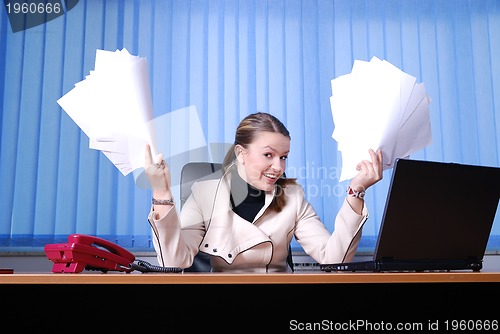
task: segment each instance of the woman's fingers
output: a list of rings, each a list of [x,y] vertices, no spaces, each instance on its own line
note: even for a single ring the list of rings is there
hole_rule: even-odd
[[[158,154],[154,160],[151,151],[151,147],[148,143],[145,148],[145,171],[148,178],[151,186],[155,192],[159,193],[168,192],[170,188],[170,174],[168,166],[164,159],[163,153]]]
[[[155,160],[155,163],[154,163],[156,167],[161,168],[165,166],[164,157],[163,159],[163,154],[161,153],[159,154],[158,154]]]
[[[164,158],[162,153],[159,153],[156,158],[156,159],[153,160],[151,149],[151,147],[148,143],[146,146],[145,153],[145,169],[147,169],[152,165],[153,165],[157,168],[161,169],[161,168],[165,167],[165,165]]]
[[[145,169],[149,168],[151,166],[152,162],[152,157],[151,148],[149,144],[147,144],[145,150]]]
[[[370,148],[369,153],[371,157],[371,161],[367,160],[361,161],[357,166],[357,170],[361,172],[355,177],[351,183],[352,188],[357,187],[361,189],[366,189],[375,183],[382,179],[383,172],[382,157],[383,157],[382,152],[380,149],[376,152]]]
[[[369,151],[371,157],[372,163],[373,168],[376,174],[380,176],[381,175],[382,175],[383,170],[382,153],[382,152],[379,148],[376,152],[371,149]]]
[[[371,161],[366,160],[362,160],[357,166],[357,170],[360,171],[364,171],[370,174],[370,170],[375,170],[373,171],[377,172],[382,169],[381,160],[382,162],[381,155],[382,157],[380,149],[379,151],[378,149],[377,154],[373,149],[369,149],[369,153],[371,157]]]

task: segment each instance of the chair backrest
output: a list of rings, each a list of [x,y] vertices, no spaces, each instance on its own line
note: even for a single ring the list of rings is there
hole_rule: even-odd
[[[197,181],[212,179],[219,179],[222,175],[222,163],[200,162],[190,162],[183,166],[181,171],[180,182],[180,191],[181,209],[191,192],[191,188],[194,182]]]
[[[180,179],[180,193],[181,209],[191,193],[191,188],[194,182],[203,180],[220,178],[222,175],[222,163],[200,162],[190,162],[182,167]],[[210,256],[204,253],[199,252],[195,257],[193,264],[191,267],[184,269],[185,272],[211,272]]]
[[[214,179],[219,179],[222,175],[222,163],[200,162],[190,162],[183,166],[181,171],[180,182],[180,191],[181,209],[191,193],[191,188],[194,182],[203,180]],[[190,272],[211,272],[210,258],[207,254],[199,252],[195,258],[193,264],[190,268],[187,268],[183,271]],[[294,268],[291,247],[289,244],[288,251],[288,256],[287,261],[293,272]]]

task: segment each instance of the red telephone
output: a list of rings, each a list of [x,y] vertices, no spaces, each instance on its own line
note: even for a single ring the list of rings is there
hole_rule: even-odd
[[[52,272],[57,273],[79,273],[85,269],[89,270],[114,271],[130,272],[134,270],[131,265],[135,260],[135,256],[125,249],[107,240],[93,236],[78,234],[73,234],[68,236],[68,242],[61,244],[49,244],[45,245],[44,250],[49,260],[53,262]]]

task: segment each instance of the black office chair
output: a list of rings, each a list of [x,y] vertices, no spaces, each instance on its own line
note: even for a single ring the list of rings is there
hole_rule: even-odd
[[[222,175],[222,163],[200,162],[190,162],[183,166],[181,171],[180,182],[180,193],[181,209],[191,193],[191,188],[194,182],[203,180],[216,179],[220,178]],[[191,267],[184,269],[185,272],[211,272],[210,255],[200,252],[195,257]],[[289,244],[287,261],[293,272],[294,268],[291,247]]]

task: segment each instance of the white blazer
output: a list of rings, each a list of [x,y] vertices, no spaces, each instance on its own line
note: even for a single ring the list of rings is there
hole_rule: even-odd
[[[275,192],[266,193],[265,204],[252,222],[248,222],[233,212],[230,206],[230,179],[224,178],[217,180],[208,180],[193,184],[192,193],[184,205],[179,219],[178,211],[174,205],[165,216],[155,219],[156,214],[152,208],[148,218],[153,231],[153,242],[160,265],[174,267],[188,268],[192,265],[195,255],[200,251],[211,255],[213,272],[285,272],[291,270],[287,264],[288,246],[294,236],[305,252],[319,263],[335,263],[349,261],[354,257],[360,240],[362,227],[368,216],[366,206],[360,216],[354,212],[345,199],[335,219],[333,234],[329,232],[309,202],[305,199],[303,188],[299,185],[288,185],[284,190],[286,205],[280,213],[267,210]]]

